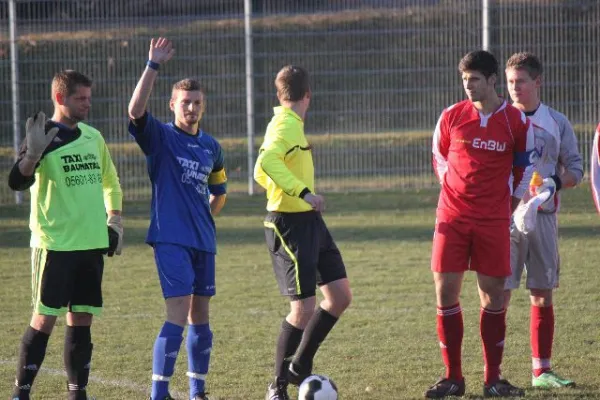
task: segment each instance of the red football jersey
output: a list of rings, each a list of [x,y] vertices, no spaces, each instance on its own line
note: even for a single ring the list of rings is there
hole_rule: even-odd
[[[593,141],[592,152],[590,162],[590,178],[593,198],[597,209],[600,214],[600,125],[598,125],[594,137]]]
[[[442,186],[438,204],[438,212],[440,216],[484,220],[508,220],[510,216],[511,195],[521,198],[528,186],[531,168],[526,168],[533,163],[535,157],[533,128],[524,113],[505,102],[493,113],[485,115],[475,108],[471,101],[465,100],[444,110],[437,124],[433,140],[433,166]]]

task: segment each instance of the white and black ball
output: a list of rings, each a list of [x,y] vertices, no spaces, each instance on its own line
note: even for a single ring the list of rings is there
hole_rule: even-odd
[[[302,382],[299,388],[298,400],[338,400],[338,391],[334,382],[328,377],[320,375],[311,375]]]

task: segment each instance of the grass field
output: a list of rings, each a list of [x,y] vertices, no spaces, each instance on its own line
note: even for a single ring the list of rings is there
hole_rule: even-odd
[[[434,295],[429,263],[436,191],[329,195],[326,220],[343,253],[353,287],[354,302],[324,344],[315,361],[315,371],[332,377],[340,387],[340,399],[374,399],[387,400],[420,398],[422,391],[443,372],[435,330]],[[218,294],[212,303],[212,324],[215,340],[208,386],[217,399],[262,400],[271,372],[275,338],[282,318],[287,313],[287,304],[278,294],[263,239],[262,226],[264,199],[232,196],[219,219]],[[148,205],[144,203],[126,203],[126,247],[122,257],[107,260],[105,272],[105,313],[93,327],[94,353],[90,393],[101,399],[144,399],[148,392],[151,372],[151,347],[163,320],[163,307],[151,251],[143,242],[147,223]],[[578,389],[551,391],[527,390],[527,397],[534,399],[600,399],[600,293],[598,289],[599,219],[594,210],[589,191],[585,185],[565,195],[560,231],[562,260],[561,287],[555,296],[557,323],[554,363],[557,371],[578,381]],[[0,292],[2,345],[0,349],[0,396],[8,396],[12,388],[19,339],[28,322],[30,311],[30,273],[26,208],[0,207],[0,279],[4,288]],[[528,320],[529,312],[527,292],[522,288],[513,295],[513,304],[508,317],[508,331],[503,372],[512,382],[526,387],[530,379]],[[473,273],[468,274],[462,297],[465,318],[464,363],[469,399],[480,398],[483,370],[478,326],[479,310]],[[65,378],[62,374],[62,319],[51,341],[47,358],[34,388],[33,399],[64,399]],[[187,398],[186,359],[182,351],[171,387],[177,398]]]

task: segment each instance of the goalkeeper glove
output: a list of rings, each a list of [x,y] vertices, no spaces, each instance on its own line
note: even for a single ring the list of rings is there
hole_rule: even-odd
[[[45,127],[47,119],[44,113],[40,111],[33,117],[28,118],[26,122],[26,152],[25,157],[29,160],[37,162],[41,159],[44,151],[58,133],[59,128],[55,127],[46,132]]]
[[[548,178],[544,178],[542,184],[535,189],[537,195],[539,195],[545,191],[548,191],[550,195],[545,202],[550,201],[555,194],[561,189],[562,183],[560,179],[556,174]]]
[[[123,232],[122,219],[120,215],[110,215],[107,220],[109,240],[108,256],[111,257],[116,254],[117,255],[121,255],[122,251],[123,237]]]
[[[513,220],[514,226],[520,233],[527,234],[535,230],[537,218],[537,213],[540,206],[547,201],[552,198],[552,196],[549,190],[545,190],[525,203],[521,203],[513,213]]]

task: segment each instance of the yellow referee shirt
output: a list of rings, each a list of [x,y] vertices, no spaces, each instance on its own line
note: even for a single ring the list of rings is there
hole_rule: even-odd
[[[312,206],[298,196],[307,190],[314,194],[314,166],[311,153],[311,148],[305,137],[303,119],[290,109],[283,107],[274,107],[274,115],[267,128],[263,143],[259,151],[259,155],[254,170],[254,178],[266,191],[268,202],[267,211],[290,212],[302,212],[312,210]]]

